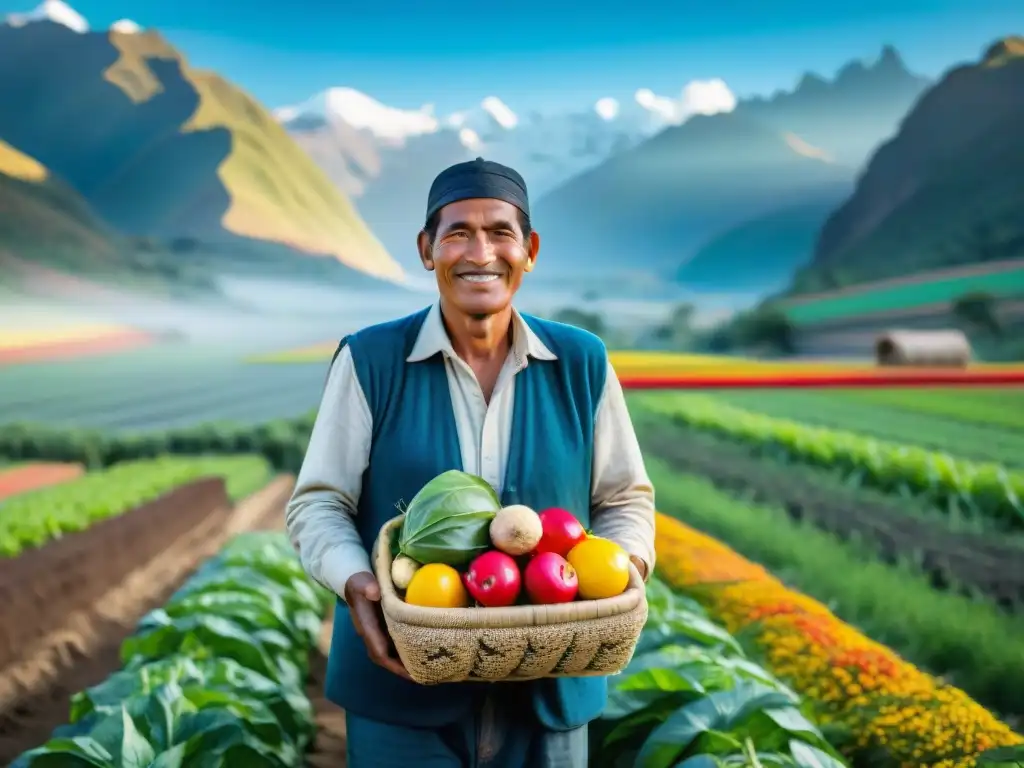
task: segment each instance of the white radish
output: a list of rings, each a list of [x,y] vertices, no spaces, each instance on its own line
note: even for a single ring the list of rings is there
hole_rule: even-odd
[[[393,560],[391,568],[391,575],[392,581],[396,588],[400,590],[406,590],[411,582],[413,577],[420,567],[419,563],[405,555],[399,555]]]
[[[510,505],[499,510],[491,522],[489,530],[491,540],[496,549],[513,556],[523,555],[535,549],[543,536],[543,527],[539,515],[532,509],[524,505]]]

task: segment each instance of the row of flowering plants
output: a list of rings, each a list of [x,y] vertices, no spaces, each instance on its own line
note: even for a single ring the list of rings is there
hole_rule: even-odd
[[[739,643],[724,629],[710,620],[701,605],[676,593],[654,578],[648,587],[649,617],[629,667],[611,681],[608,704],[599,722],[592,727],[593,748],[590,765],[594,768],[717,768],[727,766],[769,768],[846,768],[847,764],[802,709],[801,697],[763,667],[747,658]]]
[[[1024,739],[962,691],[924,672],[838,619],[823,604],[787,588],[783,583],[721,543],[672,518],[659,514],[657,521],[658,574],[668,584],[698,601],[716,621],[757,653],[769,671],[791,686],[808,704],[826,736],[856,768],[971,768],[975,766],[1024,767]]]

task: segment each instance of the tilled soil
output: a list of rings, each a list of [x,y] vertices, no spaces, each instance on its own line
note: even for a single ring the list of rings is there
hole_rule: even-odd
[[[85,530],[58,538],[38,548],[27,550],[16,557],[0,560],[0,669],[6,668],[37,647],[41,639],[67,622],[69,615],[84,606],[94,604],[100,596],[121,583],[137,569],[149,563],[167,549],[168,544],[188,536],[199,527],[213,522],[223,528],[232,510],[222,478],[210,478],[185,485],[123,514],[99,521]]]
[[[665,460],[676,470],[702,475],[724,490],[740,494],[754,502],[782,506],[795,520],[805,520],[845,540],[855,538],[874,546],[882,558],[891,564],[914,556],[935,587],[967,593],[980,592],[1008,611],[1024,609],[1024,547],[1001,543],[993,536],[956,533],[900,509],[900,500],[866,492],[841,492],[815,479],[813,473],[783,469],[756,456],[742,446],[721,439],[705,436],[669,423],[644,421],[641,436],[642,447]]]
[[[55,727],[67,722],[70,698],[74,693],[99,682],[121,666],[119,647],[145,613],[162,605],[204,560],[216,553],[230,536],[243,530],[274,528],[281,524],[283,499],[290,493],[292,478],[286,478],[261,491],[233,508],[207,515],[190,529],[173,539],[164,534],[162,551],[147,559],[140,557],[136,568],[119,582],[68,613],[60,625],[31,643],[31,651],[0,670],[0,765],[6,765],[24,751],[45,742]],[[99,545],[106,551],[119,544],[98,539]],[[4,624],[13,614],[5,614]]]

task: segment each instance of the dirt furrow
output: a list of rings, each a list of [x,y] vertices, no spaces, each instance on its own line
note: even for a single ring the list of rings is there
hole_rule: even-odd
[[[782,506],[793,519],[806,520],[844,540],[854,538],[869,541],[883,559],[892,563],[908,558],[917,558],[920,569],[927,574],[936,588],[967,592],[978,590],[1006,610],[1019,610],[1024,603],[1024,563],[1020,547],[1000,544],[991,537],[961,535],[900,509],[898,499],[875,499],[875,494],[846,493],[817,484],[809,473],[782,471],[736,445],[695,433],[682,427],[642,419],[641,446],[669,463],[675,470],[702,475],[722,489],[759,503]]]
[[[231,535],[247,530],[274,528],[283,517],[282,506],[292,486],[293,478],[283,477],[246,499],[225,514],[213,514],[174,541],[155,557],[90,604],[72,612],[63,624],[32,645],[31,653],[0,671],[0,765],[6,765],[20,753],[46,741],[53,729],[67,721],[71,695],[99,682],[121,666],[119,647],[145,613],[162,605],[204,560],[216,553]]]

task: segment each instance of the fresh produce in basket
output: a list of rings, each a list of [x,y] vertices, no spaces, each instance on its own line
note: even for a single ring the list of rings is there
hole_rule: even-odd
[[[399,555],[392,561],[391,572],[392,581],[396,587],[401,590],[407,589],[414,575],[420,567],[420,564],[405,555]]]
[[[521,575],[517,564],[511,556],[501,551],[494,550],[484,553],[473,560],[463,578],[466,587],[471,596],[481,605],[487,607],[500,607],[513,605],[519,597],[522,581]]]
[[[536,548],[536,552],[553,552],[563,557],[567,555],[571,549],[586,538],[586,531],[580,522],[569,511],[559,508],[549,508],[539,514],[542,526],[542,537]]]
[[[504,507],[486,480],[454,469],[438,476],[425,485],[408,505],[392,548],[391,580],[409,605],[444,608],[476,606],[485,608],[505,607],[520,603],[555,604],[614,597],[626,591],[630,576],[630,557],[616,542],[589,534],[570,511],[554,507],[539,512],[520,504]]]
[[[429,563],[418,569],[413,576],[406,593],[406,602],[414,605],[439,608],[453,608],[468,607],[469,597],[458,571],[451,566],[441,563]]]
[[[490,524],[501,507],[500,500],[491,486],[484,479],[456,470],[452,470],[441,474],[430,481],[419,491],[406,508],[398,545],[399,553],[420,564],[442,563],[454,566],[466,565],[475,557],[491,548]]]
[[[535,511],[524,505],[510,505],[499,510],[490,525],[489,533],[495,548],[509,555],[520,556],[534,551],[542,539],[543,529],[541,518]]]
[[[541,552],[530,560],[525,570],[525,580],[526,590],[532,602],[538,604],[550,604],[571,602],[576,598],[578,590],[578,580],[576,572],[572,565],[559,555],[552,552]]]
[[[607,539],[591,536],[574,546],[567,555],[567,561],[575,570],[579,586],[579,596],[584,599],[601,599],[615,596],[622,593],[628,585],[630,560],[627,553],[618,545]]]

